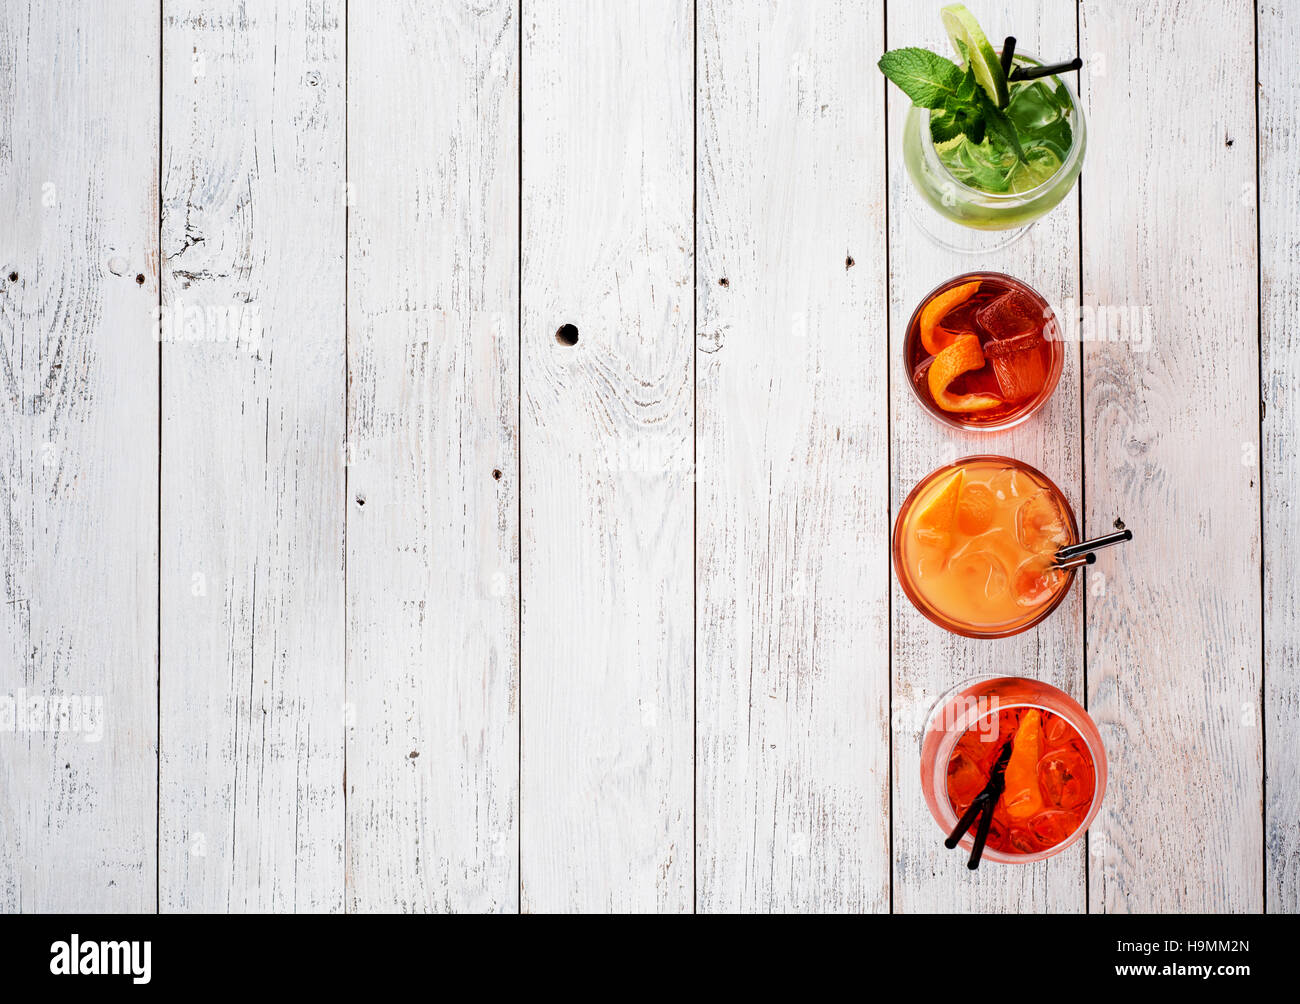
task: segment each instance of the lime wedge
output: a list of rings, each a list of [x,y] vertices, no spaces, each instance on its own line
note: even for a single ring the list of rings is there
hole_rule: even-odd
[[[968,60],[973,69],[977,81],[997,107],[1004,108],[1008,102],[1008,89],[1006,77],[1002,70],[1000,59],[974,17],[963,4],[952,4],[941,9],[941,14],[944,26],[959,58]]]

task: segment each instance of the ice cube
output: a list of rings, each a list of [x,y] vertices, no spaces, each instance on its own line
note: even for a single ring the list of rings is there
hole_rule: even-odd
[[[968,300],[963,302],[943,316],[939,323],[942,328],[955,333],[977,333],[976,320],[979,309],[975,304]]]
[[[1014,468],[1004,468],[991,475],[987,484],[999,501],[1017,498],[1031,494],[1035,489],[1031,481]]]
[[[1007,592],[1010,582],[1008,570],[1000,559],[988,550],[966,551],[951,560],[949,568],[955,579],[963,584],[964,591],[972,598],[981,597],[991,600],[998,599]]]
[[[998,742],[998,733],[988,727],[998,724],[983,718],[963,735],[957,745],[957,750],[961,752],[977,766],[986,776],[992,768],[1002,748],[1002,743]]]
[[[1048,809],[1034,816],[1029,822],[1029,828],[1034,838],[1044,850],[1052,847],[1067,839],[1078,825],[1080,821],[1076,813],[1055,809]]]
[[[1013,578],[1013,585],[1017,604],[1024,607],[1035,607],[1049,600],[1063,580],[1065,573],[1055,567],[1050,558],[1044,555],[1035,555],[1026,560],[1017,568]]]
[[[1048,803],[1064,809],[1073,809],[1084,805],[1091,800],[1093,786],[1092,771],[1084,757],[1070,747],[1045,754],[1040,760],[1038,766],[1039,786]]]
[[[1068,722],[1064,718],[1046,711],[1043,716],[1043,732],[1045,749],[1052,750],[1063,746],[1071,740],[1076,734]]]
[[[1059,805],[1063,809],[1080,809],[1092,802],[1092,792],[1097,783],[1092,773],[1092,761],[1073,744],[1044,754],[1039,763],[1039,787],[1051,805]]]
[[[1020,827],[1012,827],[1008,833],[1007,840],[1010,849],[1016,852],[1030,854],[1035,853],[1044,848],[1037,843],[1030,831]]]
[[[1004,528],[996,526],[978,535],[972,537],[956,549],[954,558],[975,553],[986,552],[996,559],[998,563],[1008,574],[1017,567],[1024,557],[1023,553],[1011,532]]]
[[[972,759],[959,749],[954,753],[949,762],[947,787],[950,796],[953,800],[968,805],[983,789],[988,781],[988,777]]]
[[[1047,381],[1047,369],[1044,348],[1046,344],[1040,333],[1035,330],[1011,338],[990,340],[984,344],[985,358],[995,377],[999,393],[1009,402],[1019,401],[1037,394]]]
[[[1017,536],[1022,546],[1030,551],[1041,554],[1050,551],[1054,551],[1069,542],[1065,517],[1053,494],[1041,489],[1021,503],[1016,512],[1016,522]]]
[[[1045,311],[1033,298],[1018,290],[1010,290],[984,306],[976,315],[977,323],[994,339],[1009,339],[1028,332],[1041,332],[1045,322]]]

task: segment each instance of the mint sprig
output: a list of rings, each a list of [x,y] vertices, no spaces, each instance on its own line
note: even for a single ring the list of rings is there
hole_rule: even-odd
[[[981,91],[976,97],[976,101],[984,120],[988,132],[993,143],[1009,149],[1020,163],[1027,163],[1016,128],[1004,111],[1000,109]]]
[[[916,106],[934,109],[942,107],[946,98],[957,96],[965,75],[953,62],[926,49],[911,47],[887,51],[877,63],[884,74],[905,92]]]
[[[908,47],[886,52],[877,63],[881,71],[911,99],[914,105],[931,109],[930,124],[932,141],[939,145],[964,134],[971,143],[978,145],[987,139],[993,146],[1011,152],[1020,163],[1027,163],[1015,126],[978,85],[972,68],[963,69],[948,59],[926,49]]]

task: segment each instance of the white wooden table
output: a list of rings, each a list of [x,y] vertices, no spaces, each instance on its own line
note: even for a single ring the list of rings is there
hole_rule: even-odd
[[[440,3],[346,0],[0,0],[0,699],[102,698],[101,733],[10,724],[0,735],[0,910],[1295,911],[1300,905],[1299,341],[1299,7],[1281,0],[973,2],[983,24],[1047,58],[1080,54],[1090,144],[1079,189],[1013,246],[976,260],[937,249],[900,207],[909,190],[897,140],[907,102],[874,67],[887,45],[946,46],[935,3],[493,0]],[[1034,675],[1085,699],[1109,750],[1110,791],[1087,842],[1042,865],[967,870],[948,852],[919,795],[918,732],[931,700],[959,678],[993,674]],[[992,643],[947,635],[914,612],[892,579],[888,536],[896,506],[919,477],[956,455],[990,450],[1029,461],[1063,485],[1090,536],[1123,517],[1137,539],[1107,553],[1040,629]],[[904,383],[900,336],[915,302],[938,281],[975,267],[1021,276],[1068,315],[1095,307],[1147,310],[1151,344],[1095,340],[1072,346],[1052,405],[1025,426],[995,438],[955,435],[923,415]]]

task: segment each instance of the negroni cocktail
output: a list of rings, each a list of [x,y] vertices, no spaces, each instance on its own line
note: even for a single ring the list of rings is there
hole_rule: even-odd
[[[1073,512],[1057,487],[1040,472],[1020,462],[997,456],[974,456],[936,470],[920,482],[900,508],[893,535],[893,561],[898,581],[911,602],[931,620],[950,631],[973,637],[999,637],[1018,633],[1041,621],[1061,602],[1073,579],[1075,569],[1062,566],[1057,552],[1079,541]]]
[[[1000,273],[978,272],[955,276],[932,291],[913,312],[904,337],[905,368],[911,385],[922,405],[943,422],[968,429],[999,430],[1019,424],[1044,405],[1059,382],[1064,360],[1064,349],[1055,317],[1045,300],[1022,282]]]
[[[943,833],[952,834],[996,776],[996,800],[991,803],[982,856],[989,860],[1016,862],[1034,861],[1059,853],[1082,835],[1099,810],[1106,782],[1106,760],[1097,726],[1079,704],[1059,689],[1034,680],[1006,677],[962,685],[940,699],[931,714],[921,746],[922,792]],[[957,840],[969,850],[978,838],[971,827]]]

